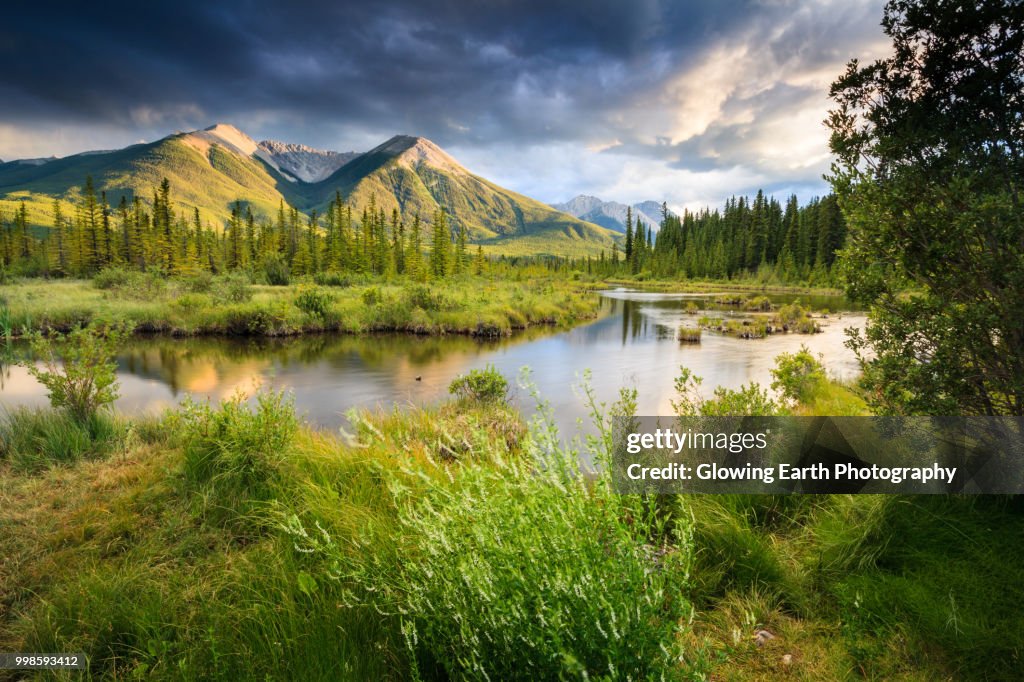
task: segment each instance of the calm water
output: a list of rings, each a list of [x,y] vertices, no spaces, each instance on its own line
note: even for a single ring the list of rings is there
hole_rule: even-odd
[[[514,382],[523,366],[531,368],[532,380],[554,409],[560,428],[571,430],[587,412],[576,389],[586,369],[592,370],[591,382],[599,399],[613,402],[621,385],[638,387],[640,414],[670,414],[674,378],[683,364],[704,378],[703,387],[709,393],[717,385],[735,388],[752,380],[768,386],[775,355],[806,345],[822,355],[830,373],[844,379],[857,373],[855,358],[844,346],[844,328],[863,325],[864,317],[850,312],[834,314],[847,308],[840,298],[802,296],[802,302],[834,311],[829,320],[822,320],[824,333],[813,335],[775,335],[762,340],[741,340],[704,333],[701,344],[678,344],[674,333],[680,324],[695,324],[696,318],[683,310],[690,300],[709,308],[715,294],[655,294],[617,290],[603,293],[601,318],[566,331],[534,329],[497,341],[479,341],[465,337],[418,337],[403,335],[360,337],[327,335],[271,340],[142,338],[133,340],[118,358],[121,394],[116,407],[126,413],[156,412],[189,396],[218,399],[263,387],[293,390],[298,409],[313,422],[330,428],[343,424],[345,411],[353,407],[431,402],[445,396],[452,377],[492,363]],[[15,366],[0,370],[0,406],[46,405],[45,391],[23,368]],[[527,391],[517,387],[516,399],[527,408],[533,404]],[[770,296],[776,303],[790,302],[794,295]]]

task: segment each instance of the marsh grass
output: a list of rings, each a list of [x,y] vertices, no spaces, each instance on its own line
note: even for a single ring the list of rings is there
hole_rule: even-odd
[[[485,278],[468,277],[431,284],[408,282],[361,281],[317,290],[306,285],[276,286],[253,284],[241,273],[214,277],[197,285],[197,278],[159,279],[140,273],[116,272],[98,275],[102,288],[93,281],[69,280],[55,281],[21,280],[5,290],[13,336],[23,335],[33,331],[67,331],[82,325],[124,323],[137,332],[162,333],[180,335],[211,334],[280,336],[327,331],[353,333],[392,331],[426,334],[506,335],[513,330],[540,324],[565,325],[597,314],[599,298],[564,278],[535,278],[500,282]]]
[[[63,416],[51,411],[22,412],[0,424],[0,651],[85,651],[91,679],[219,680],[300,678],[313,680],[530,678],[673,679],[1015,679],[1021,667],[1024,506],[1015,498],[851,496],[619,496],[601,475],[582,475],[579,453],[600,459],[611,447],[608,431],[565,444],[542,412],[528,431],[518,413],[500,401],[454,401],[440,406],[352,413],[353,433],[339,435],[302,428],[286,398],[270,396],[263,403],[204,406],[195,413],[121,422],[106,436],[92,432],[93,447],[67,459],[41,458],[22,467],[10,453],[43,452],[40,442],[78,442],[61,433]],[[758,648],[752,636],[763,627],[777,638]],[[606,411],[629,415],[636,393]],[[714,409],[747,409],[737,397]]]
[[[0,460],[6,460],[16,470],[29,472],[41,470],[54,464],[70,464],[82,458],[103,456],[114,451],[120,446],[127,431],[126,423],[122,419],[106,414],[98,413],[83,419],[76,418],[67,413],[41,409],[37,410],[23,408],[0,415]]]

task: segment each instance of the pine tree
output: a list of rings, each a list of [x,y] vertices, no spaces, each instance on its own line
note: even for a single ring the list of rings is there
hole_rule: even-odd
[[[421,222],[418,212],[414,217],[406,257],[406,265],[407,271],[413,280],[418,281],[423,281],[426,277],[426,272],[423,266],[423,256],[422,233]]]
[[[446,214],[442,208],[435,212],[433,223],[433,248],[431,254],[431,273],[434,278],[439,280],[444,278],[450,271],[450,237]]]

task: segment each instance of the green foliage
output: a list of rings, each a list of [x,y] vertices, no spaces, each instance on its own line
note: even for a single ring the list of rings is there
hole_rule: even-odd
[[[810,399],[813,393],[826,379],[824,367],[818,358],[815,358],[806,346],[802,345],[799,351],[793,354],[783,353],[776,357],[775,366],[771,371],[773,378],[772,389],[777,391],[784,399],[793,402],[805,402]]]
[[[216,287],[216,294],[221,300],[232,303],[241,303],[249,301],[252,298],[253,292],[251,284],[247,276],[241,273],[230,273],[218,279]]]
[[[383,297],[382,291],[379,287],[374,286],[366,288],[362,293],[361,297],[363,304],[369,307],[375,306],[382,301]]]
[[[166,278],[158,272],[140,272],[118,267],[113,267],[102,270],[93,277],[93,285],[98,289],[106,291],[111,295],[120,298],[135,300],[150,300],[160,297],[165,293],[167,286]]]
[[[212,273],[204,271],[183,279],[183,283],[186,289],[192,293],[203,294],[213,292],[215,285],[215,279]]]
[[[509,384],[506,378],[492,366],[488,365],[485,369],[473,369],[467,374],[456,377],[449,385],[449,393],[454,395],[461,399],[484,403],[494,402],[503,403],[508,399]]]
[[[701,339],[701,330],[698,326],[697,328],[685,326],[680,326],[677,335],[678,340],[683,343],[700,343]]]
[[[0,459],[11,463],[18,470],[32,472],[43,469],[54,464],[68,464],[82,458],[100,456],[109,453],[123,440],[124,432],[123,426],[107,415],[93,414],[84,420],[78,419],[65,411],[58,412],[22,409],[5,414],[0,420]]]
[[[79,328],[68,333],[47,337],[37,334],[32,336],[32,353],[44,365],[40,368],[32,360],[25,363],[29,373],[47,389],[51,406],[68,412],[74,419],[85,422],[94,417],[98,411],[110,405],[118,397],[117,366],[114,360],[116,350],[127,331],[122,327],[99,328],[94,327]]]
[[[700,651],[683,651],[680,636],[693,612],[684,594],[694,549],[688,535],[689,524],[679,520],[672,526],[640,497],[615,494],[607,473],[590,480],[580,475],[577,453],[563,448],[547,407],[541,405],[542,416],[533,426],[531,451],[523,458],[501,458],[462,464],[445,485],[429,484],[421,470],[409,476],[387,469],[380,470],[398,515],[392,536],[404,550],[396,554],[365,533],[355,553],[319,524],[309,529],[295,516],[284,526],[301,555],[316,559],[350,588],[351,606],[399,617],[413,678],[482,679],[556,679],[561,676],[616,679],[683,679],[693,674]],[[603,425],[600,437],[590,441],[590,457],[607,458],[611,434]],[[466,436],[475,441],[481,434],[471,431]]]
[[[451,310],[454,306],[453,302],[440,291],[428,285],[422,284],[414,284],[406,289],[405,294],[405,298],[409,305],[427,311],[434,311]]]
[[[743,302],[743,309],[750,311],[757,311],[766,312],[772,310],[772,304],[770,299],[766,296],[759,296],[747,300]]]
[[[131,281],[133,273],[126,269],[118,267],[112,267],[102,270],[93,277],[93,283],[97,288],[105,290],[120,288],[126,286]]]
[[[350,275],[330,272],[324,273],[316,273],[313,278],[315,283],[320,286],[341,287],[347,287],[353,285],[353,279]]]
[[[678,675],[676,632],[690,608],[678,590],[692,549],[683,537],[673,538],[672,549],[658,559],[648,541],[664,533],[650,513],[639,512],[636,504],[613,493],[605,483],[592,491],[580,480],[547,481],[524,467],[505,472],[476,466],[463,474],[456,494],[433,495],[401,518],[406,534],[419,539],[415,559],[402,566],[398,579],[410,617],[405,633],[412,652],[455,677],[466,675],[503,679],[522,676],[548,680],[565,674],[640,678],[656,674]]]
[[[1022,7],[1016,2],[945,3],[938,0],[903,0],[887,4],[882,26],[892,42],[891,56],[863,66],[854,60],[830,90],[837,107],[830,113],[831,147],[838,159],[831,178],[852,232],[842,260],[848,295],[870,307],[870,323],[850,344],[860,355],[871,402],[879,411],[915,414],[1024,414],[1024,339],[1019,322],[1024,318],[1024,224],[1020,199],[1024,177],[1024,129],[1020,124],[1021,102],[1024,98]]]
[[[334,296],[329,292],[317,287],[301,287],[298,292],[295,299],[295,306],[310,316],[321,320],[325,320],[330,312],[330,308],[334,301]]]
[[[277,253],[271,253],[264,256],[260,264],[264,278],[267,284],[274,286],[285,286],[291,283],[291,273],[289,265],[281,255]]]
[[[293,399],[281,393],[259,393],[254,408],[250,407],[241,396],[223,401],[216,410],[207,403],[186,402],[176,421],[184,447],[184,473],[187,480],[197,486],[211,485],[225,496],[224,505],[231,506],[231,496],[241,496],[245,499],[267,499],[272,493],[272,487],[287,456],[298,428]]]
[[[741,386],[739,390],[728,389],[720,386],[713,389],[713,398],[709,399],[704,398],[700,389],[703,379],[695,375],[688,368],[681,366],[679,375],[674,382],[676,398],[671,401],[674,412],[680,417],[701,416],[769,416],[781,414],[782,410],[771,398],[768,393],[755,382]]]

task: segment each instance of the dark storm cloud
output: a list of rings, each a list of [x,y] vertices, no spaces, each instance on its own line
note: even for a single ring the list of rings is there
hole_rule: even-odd
[[[845,62],[866,39],[878,37],[878,2],[667,1],[611,2],[397,0],[381,2],[228,2],[21,3],[7,10],[0,28],[0,54],[6,78],[0,83],[0,156],[25,147],[16,137],[21,129],[39,134],[51,126],[77,131],[102,130],[95,139],[147,138],[222,121],[234,122],[257,137],[276,137],[334,148],[407,131],[462,150],[550,145],[601,148],[691,172],[744,165],[765,170],[778,165],[758,147],[771,132],[758,126],[779,111],[797,112],[822,91],[815,67]]]
[[[562,110],[535,111],[529,101],[562,97],[598,116],[602,108],[671,70],[686,49],[711,33],[735,8],[731,2],[690,6],[652,2],[408,2],[293,3],[211,2],[67,4],[27,3],[17,6],[0,29],[0,55],[9,68],[0,90],[0,113],[6,121],[91,121],[136,125],[140,116],[164,117],[194,126],[208,122],[197,117],[229,118],[249,111],[292,112],[309,121],[385,127],[418,125],[423,133],[451,141],[458,129],[452,123],[489,135],[499,133],[557,137],[579,127],[580,119],[564,120]],[[664,55],[661,63],[651,64],[651,54]]]

